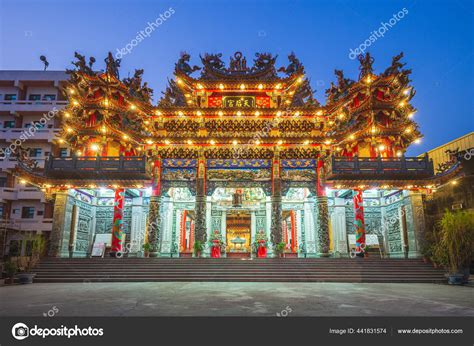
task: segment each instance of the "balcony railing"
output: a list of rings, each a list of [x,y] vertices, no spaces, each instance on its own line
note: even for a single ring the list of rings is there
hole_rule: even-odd
[[[98,157],[80,157],[76,156],[68,157],[54,157],[50,156],[47,160],[45,166],[45,176],[60,179],[92,179],[100,180],[119,179],[147,179],[151,177],[147,174],[146,163],[146,156],[136,156]]]
[[[33,219],[18,219],[0,220],[0,231],[5,229],[9,230],[24,231],[52,231],[53,218],[35,218]]]
[[[331,159],[329,169],[327,176],[327,180],[348,179],[354,180],[387,179],[420,179],[432,177],[434,175],[433,162],[427,156],[421,157],[410,157],[390,158],[376,157],[378,158],[356,157],[351,158],[345,157],[333,157]]]
[[[37,101],[33,100],[0,100],[0,111],[8,111],[12,112],[17,111],[39,111],[46,112],[51,110],[55,107],[60,109],[67,105],[69,101],[63,100],[54,100],[56,101],[40,100]]]
[[[29,132],[29,128],[5,128],[0,130],[0,137],[8,142],[12,142],[21,138],[24,133],[28,133],[28,140],[46,140],[50,143],[61,130],[57,128],[44,128]]]
[[[38,189],[34,187],[29,187],[17,188],[19,187],[12,188],[4,187],[0,187],[0,201],[13,200],[39,200],[44,203],[44,193]]]

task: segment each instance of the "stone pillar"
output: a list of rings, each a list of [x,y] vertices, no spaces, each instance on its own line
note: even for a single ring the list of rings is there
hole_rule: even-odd
[[[298,250],[297,245],[298,247],[297,236],[297,232],[296,217],[295,210],[290,210],[291,230],[290,229],[291,235],[291,248],[292,252],[296,252],[296,254]]]
[[[227,211],[223,210],[221,216],[221,233],[222,239],[225,245],[226,247],[227,245],[227,232],[226,227],[227,229],[226,220],[226,212]],[[222,254],[222,257],[227,257],[226,254],[228,253],[224,252],[226,253]]]
[[[113,219],[112,228],[112,241],[110,254],[112,257],[116,257],[118,253],[123,251],[122,246],[123,237],[125,236],[123,228],[123,213],[125,201],[125,190],[122,188],[115,190],[114,203]]]
[[[142,250],[142,246],[144,242],[145,237],[144,228],[142,228],[143,212],[143,207],[142,209],[143,201],[143,197],[137,197],[132,199],[131,229],[130,236],[129,252],[129,256],[136,256],[136,253]]]
[[[176,232],[176,237],[178,244],[178,253],[180,254],[186,251],[185,234],[183,234],[181,219],[181,212],[183,212],[179,209],[175,209],[174,213],[174,217],[173,226],[174,230],[172,231]]]
[[[280,162],[279,155],[277,151],[275,151],[275,155],[273,160],[272,169],[272,180],[271,215],[271,239],[270,239],[274,246],[282,241],[282,200],[281,189],[280,166]]]
[[[86,258],[91,256],[94,242],[96,233],[96,224],[97,218],[96,220],[97,205],[97,201],[98,201],[97,197],[93,197],[92,199],[91,208],[91,224],[90,231],[88,239],[88,249],[86,254]]]
[[[160,240],[160,248],[159,252],[161,257],[171,257],[174,246],[172,236],[172,203],[169,197],[163,196],[161,200],[161,212],[163,216],[162,221],[161,233]]]
[[[150,257],[158,257],[159,255],[160,242],[161,232],[161,215],[160,211],[161,203],[161,161],[158,159],[154,161],[153,170],[152,193],[150,197],[149,209],[148,218],[148,242],[150,245]]]
[[[268,258],[273,256],[273,247],[271,244],[271,237],[272,213],[272,209],[271,196],[266,196],[265,201],[265,233],[269,243],[267,249],[267,254]]]
[[[75,257],[77,256],[76,252],[78,251],[76,241],[77,241],[79,225],[79,217],[81,209],[78,205],[80,203],[76,200],[75,199],[73,207],[72,205],[71,218],[69,234],[69,243],[68,247],[69,253],[69,257]]]
[[[320,256],[328,256],[330,247],[329,230],[329,224],[328,201],[327,197],[325,193],[324,180],[324,162],[320,157],[317,162],[317,188],[316,186],[317,195],[315,207],[315,218],[317,230],[318,238],[318,252]]]
[[[311,197],[306,201],[304,203],[304,220],[305,235],[304,239],[306,251],[306,257],[317,257],[316,235],[317,233],[315,215],[315,203],[316,205],[315,197]]]
[[[297,232],[296,233],[297,245],[297,249],[298,257],[304,257],[305,255],[302,250],[303,250],[303,245],[305,244],[304,235],[304,223],[302,219],[302,213],[305,213],[301,210],[300,209],[296,210],[296,228]]]
[[[67,256],[68,250],[68,246],[69,238],[65,239],[65,230],[68,211],[68,192],[66,191],[56,192],[55,197],[52,230],[51,232],[48,253],[49,256],[54,257],[58,257]],[[69,210],[69,223],[67,226],[69,227],[71,214],[70,214],[71,210]]]
[[[206,202],[206,219],[205,217],[206,223],[206,240],[210,239],[211,235],[214,230],[212,228],[212,203],[209,201],[207,201],[207,197],[205,197]],[[211,247],[206,246],[203,252],[204,256],[202,257],[210,257],[211,253]]]
[[[326,196],[319,196],[316,198],[315,209],[315,215],[316,229],[318,237],[318,254],[321,256],[327,256],[329,253],[330,244],[329,233],[329,225],[328,204],[328,200]]]
[[[206,204],[206,175],[205,158],[201,153],[198,163],[196,183],[195,212],[195,239],[205,243],[207,239]]]
[[[334,253],[338,253],[338,256],[347,257],[348,253],[348,247],[346,227],[345,206],[343,198],[334,198],[334,210],[331,216],[331,221],[334,243]]]
[[[407,235],[408,257],[413,258],[417,258],[421,257],[420,246],[423,242],[425,229],[425,215],[423,203],[423,194],[418,192],[406,191],[406,202],[405,211],[407,226]]]
[[[251,235],[250,240],[251,253],[251,257],[255,256],[257,255],[252,252],[252,245],[255,241],[256,231],[256,218],[255,211],[251,211],[251,227],[250,231]]]
[[[355,217],[354,224],[355,229],[356,245],[356,252],[359,253],[361,252],[361,247],[364,247],[366,242],[365,237],[365,222],[364,217],[363,196],[362,198],[363,191],[359,189],[353,191],[353,197]]]

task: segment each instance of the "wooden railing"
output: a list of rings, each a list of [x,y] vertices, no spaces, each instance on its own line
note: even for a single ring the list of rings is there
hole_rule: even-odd
[[[379,157],[375,158],[359,157],[356,156],[352,158],[344,157],[337,157],[333,156],[331,159],[327,176],[330,179],[346,178],[363,179],[385,179],[395,179],[426,178],[434,175],[433,163],[426,154],[424,157],[413,157],[387,158]]]
[[[45,175],[57,178],[72,178],[70,177],[83,178],[94,177],[98,179],[107,179],[121,177],[125,179],[128,177],[135,179],[142,179],[147,175],[146,162],[146,156],[128,156],[106,157],[95,156],[93,157],[82,157],[78,156],[66,157],[54,157],[50,156],[47,160],[45,166]]]

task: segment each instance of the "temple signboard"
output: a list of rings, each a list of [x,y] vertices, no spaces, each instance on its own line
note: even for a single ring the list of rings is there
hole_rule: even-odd
[[[256,106],[256,101],[254,96],[227,96],[223,97],[223,107],[228,108],[251,108]]]

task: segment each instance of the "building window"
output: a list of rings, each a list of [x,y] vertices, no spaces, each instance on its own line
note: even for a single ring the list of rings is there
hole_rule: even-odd
[[[42,152],[42,149],[40,148],[30,148],[29,154],[30,152],[30,157],[37,157],[41,156]]]
[[[46,94],[43,96],[43,100],[46,101],[55,101],[56,99],[56,95],[52,94]]]
[[[17,95],[15,94],[5,94],[4,100],[10,101],[17,100]]]
[[[19,256],[21,253],[21,240],[11,240],[9,244],[9,255],[12,256]]]
[[[35,208],[33,207],[22,207],[22,218],[26,219],[30,219],[34,218]]]
[[[4,121],[4,128],[14,128],[15,126],[15,121]]]
[[[33,124],[34,125],[36,129],[41,129],[45,127],[45,125],[40,123],[41,122],[35,121],[30,125],[30,128]]]
[[[7,178],[5,177],[0,177],[0,187],[6,187],[7,185]]]
[[[67,148],[60,148],[59,152],[59,156],[62,157],[67,157],[68,155]]]
[[[0,204],[0,218],[3,218],[1,219],[5,218],[4,211],[5,213],[5,209],[3,205],[4,204]]]
[[[29,96],[29,100],[32,101],[40,101],[41,99],[41,95],[39,94],[30,94]]]

